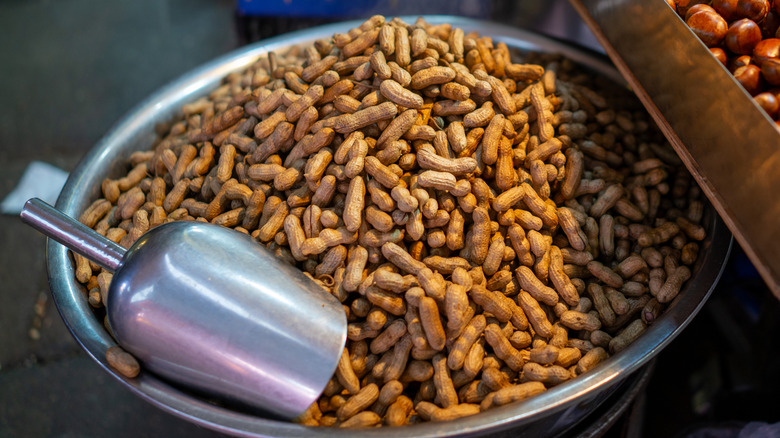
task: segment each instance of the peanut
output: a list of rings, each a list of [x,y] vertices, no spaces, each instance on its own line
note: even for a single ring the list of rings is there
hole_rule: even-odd
[[[397,266],[401,269],[409,273],[416,275],[421,269],[425,269],[425,265],[421,262],[412,258],[407,251],[393,243],[389,242],[382,245],[382,253],[386,259]]]
[[[336,376],[343,387],[351,394],[356,394],[360,388],[360,382],[352,366],[347,349],[345,349],[338,363],[336,371]]]
[[[625,348],[646,330],[646,324],[640,319],[636,319],[609,342],[609,348],[612,353],[619,352]]]
[[[401,395],[404,388],[402,383],[397,380],[391,380],[384,384],[380,390],[379,396],[377,400],[371,408],[371,410],[381,417],[385,414],[387,407],[396,401]]]
[[[678,266],[672,273],[668,275],[666,280],[655,295],[657,299],[660,303],[667,303],[676,297],[680,291],[683,283],[689,279],[691,275],[690,269],[686,266]]]
[[[363,411],[358,413],[346,420],[339,424],[339,427],[344,428],[365,428],[375,426],[381,422],[381,417],[377,414],[371,411]]]
[[[529,362],[523,366],[523,375],[529,380],[542,382],[546,385],[553,386],[561,383],[571,378],[570,372],[566,369],[558,365],[554,365],[546,367],[537,363]]]
[[[417,109],[421,109],[423,105],[423,100],[421,96],[414,92],[405,88],[401,84],[391,79],[383,81],[380,86],[380,91],[383,96],[390,101],[402,107]]]
[[[407,424],[409,416],[412,410],[413,406],[412,400],[402,394],[398,399],[388,407],[385,417],[385,423],[390,426],[399,426]]]
[[[546,390],[546,388],[544,384],[540,382],[527,382],[500,389],[493,393],[491,393],[489,397],[485,397],[486,402],[481,403],[482,411],[493,406],[501,406],[510,403],[527,399]]]
[[[370,345],[370,353],[377,354],[383,353],[395,345],[398,340],[406,333],[406,325],[403,320],[398,319],[394,321],[381,333],[377,337],[373,339]]]
[[[591,274],[609,286],[616,288],[621,288],[624,282],[623,278],[616,272],[599,262],[594,260],[587,263],[587,269]]]
[[[377,385],[372,383],[360,389],[360,391],[353,395],[338,409],[337,416],[342,421],[352,417],[372,405],[379,398],[379,389]]]
[[[418,163],[421,168],[450,174],[454,176],[466,175],[473,172],[477,167],[477,161],[470,157],[466,157],[454,159],[441,157],[429,146],[425,145],[418,149],[417,154]]]
[[[447,329],[456,330],[460,328],[468,322],[466,318],[468,314],[467,310],[469,307],[469,300],[464,287],[456,284],[450,284],[447,288],[444,298],[445,304],[445,313],[447,317]]]
[[[446,363],[448,359],[442,354],[437,354],[433,357],[432,362],[434,369],[434,373],[433,380],[436,387],[437,395],[437,399],[442,408],[447,408],[458,404],[458,397],[450,375],[450,373]]]
[[[543,284],[529,268],[524,266],[520,266],[515,271],[515,275],[521,287],[537,300],[549,305],[555,305],[558,301],[558,294],[551,288]]]
[[[411,336],[405,334],[394,346],[386,367],[383,374],[384,381],[390,383],[397,380],[402,377],[403,373],[407,367],[410,352],[413,347]]]
[[[485,339],[493,348],[497,356],[505,362],[512,370],[517,371],[522,370],[525,361],[519,351],[514,348],[506,337],[501,333],[501,329],[495,324],[489,324],[485,329]]]
[[[407,132],[414,124],[417,118],[418,112],[413,109],[409,109],[402,112],[401,114],[394,118],[384,130],[381,135],[377,140],[376,146],[380,148],[397,140]]]
[[[428,297],[422,297],[419,304],[420,319],[422,326],[429,344],[433,349],[439,351],[443,349],[445,344],[446,336],[439,314],[438,306],[432,298]]]
[[[486,321],[484,315],[477,315],[471,319],[451,348],[448,358],[448,366],[453,370],[459,370],[463,365],[467,355],[474,343],[484,330],[486,326]]]
[[[552,334],[552,326],[545,313],[536,299],[527,292],[521,290],[517,297],[518,303],[527,317],[530,324],[538,334],[548,339]]]
[[[581,358],[578,362],[575,370],[578,375],[583,373],[591,369],[603,361],[608,357],[608,353],[604,349],[600,347],[596,347],[586,352]]]
[[[579,295],[576,288],[571,282],[570,278],[563,272],[563,257],[560,250],[557,246],[552,246],[550,249],[550,258],[549,277],[560,297],[568,304],[575,307],[579,301]]]
[[[586,244],[583,233],[571,210],[565,207],[562,207],[557,210],[559,224],[566,235],[572,248],[579,251],[583,251]]]
[[[601,320],[596,316],[590,313],[584,313],[572,310],[567,310],[560,315],[560,320],[563,325],[574,330],[585,330],[589,331],[598,330],[601,326]]]
[[[362,177],[358,177],[351,180],[345,201],[343,217],[344,223],[348,231],[354,232],[358,230],[362,222],[362,214],[364,207],[365,190],[365,185]]]
[[[124,376],[128,378],[135,378],[140,372],[140,366],[136,359],[131,355],[118,346],[114,346],[106,349],[106,359],[110,366],[114,368]]]
[[[206,220],[243,231],[313,276],[341,302],[349,316],[348,345],[328,389],[299,421],[310,424],[364,427],[450,419],[525,398],[588,370],[643,332],[637,321],[654,322],[665,305],[682,291],[707,236],[701,223],[703,206],[671,149],[654,142],[644,115],[614,108],[579,75],[574,85],[570,63],[516,59],[505,44],[446,25],[430,25],[421,19],[412,25],[375,15],[355,28],[288,55],[272,53],[245,73],[232,74],[218,91],[184,108],[185,118],[174,123],[155,149],[131,155],[125,176],[100,184],[103,197],[84,210],[82,222],[126,246],[146,229],[171,220]],[[77,256],[77,279],[88,286],[91,305],[104,305],[108,277]]]
[[[342,134],[349,133],[382,120],[386,120],[395,116],[397,112],[396,106],[390,102],[385,102],[378,105],[360,110],[352,114],[347,114],[334,117],[332,123],[334,130]]]

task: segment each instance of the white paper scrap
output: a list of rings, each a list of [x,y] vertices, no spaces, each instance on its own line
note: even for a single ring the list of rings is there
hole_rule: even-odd
[[[36,197],[50,204],[54,204],[62,189],[68,177],[68,173],[57,167],[47,163],[39,161],[33,161],[28,165],[16,187],[6,196],[0,204],[0,213],[5,214],[18,215],[21,211],[26,201],[31,198]]]

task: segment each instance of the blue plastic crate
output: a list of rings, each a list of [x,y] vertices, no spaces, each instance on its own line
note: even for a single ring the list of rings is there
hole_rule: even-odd
[[[491,10],[491,0],[427,0],[423,2],[418,0],[264,0],[237,0],[237,8],[239,13],[248,16],[263,16],[319,18],[350,18],[365,17],[376,14],[382,14],[388,16],[434,14],[457,15],[479,18],[489,18]]]

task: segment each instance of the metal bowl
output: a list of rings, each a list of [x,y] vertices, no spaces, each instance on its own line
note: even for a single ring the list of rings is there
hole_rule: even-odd
[[[704,219],[709,238],[701,245],[700,257],[684,290],[663,315],[635,342],[588,373],[551,389],[526,401],[496,408],[480,414],[445,423],[427,423],[404,427],[349,430],[310,427],[259,417],[220,406],[186,392],[145,371],[135,379],[124,378],[107,364],[104,354],[107,348],[115,344],[84,298],[83,286],[77,283],[67,249],[53,241],[48,241],[47,252],[50,287],[60,314],[74,337],[98,364],[132,392],[163,410],[199,425],[225,433],[242,436],[329,437],[369,437],[554,436],[572,428],[623,385],[618,385],[643,366],[681,332],[701,308],[718,280],[731,247],[731,235],[712,208],[708,208]],[[244,69],[267,52],[313,41],[359,25],[357,21],[323,26],[278,37],[245,47],[215,60],[183,76],[152,95],[132,110],[99,141],[71,174],[57,202],[57,207],[69,215],[76,216],[100,194],[101,181],[107,177],[118,178],[127,157],[134,151],[149,149],[155,140],[155,125],[170,120],[179,113],[182,104],[192,101],[214,89],[227,74]],[[602,57],[541,36],[498,24],[446,16],[425,17],[431,23],[450,23],[467,31],[478,31],[519,50],[558,53],[620,84],[625,84],[618,72]]]

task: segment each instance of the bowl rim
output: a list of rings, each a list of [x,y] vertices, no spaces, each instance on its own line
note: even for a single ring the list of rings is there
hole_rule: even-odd
[[[644,365],[674,339],[696,315],[714,289],[723,271],[733,240],[724,223],[708,204],[707,213],[708,239],[702,246],[695,273],[682,292],[659,319],[651,325],[643,335],[623,351],[614,355],[589,372],[525,401],[495,408],[479,414],[444,423],[425,423],[402,427],[350,430],[307,426],[258,417],[221,407],[193,396],[146,372],[133,379],[126,378],[109,366],[105,359],[105,350],[115,343],[92,312],[75,277],[67,248],[51,240],[47,240],[47,268],[52,295],[60,315],[74,338],[95,362],[134,394],[163,410],[193,423],[227,434],[250,437],[275,435],[280,436],[311,437],[336,434],[347,437],[368,436],[407,436],[411,426],[417,437],[466,436],[498,432],[549,416],[612,387]],[[174,100],[206,93],[214,83],[231,72],[240,70],[268,52],[311,41],[358,26],[363,20],[352,20],[320,26],[271,38],[235,50],[186,73],[155,92],[124,115],[94,146],[71,173],[56,203],[58,209],[75,218],[98,194],[100,182],[107,172],[132,151],[150,147],[155,137],[153,132],[142,132],[169,111]],[[519,49],[556,51],[575,62],[590,68],[621,84],[625,84],[619,72],[600,54],[527,31],[495,23],[461,17],[425,15],[426,21],[433,24],[449,23],[468,31],[474,30]],[[411,23],[417,17],[400,17]]]

